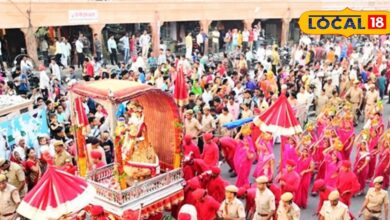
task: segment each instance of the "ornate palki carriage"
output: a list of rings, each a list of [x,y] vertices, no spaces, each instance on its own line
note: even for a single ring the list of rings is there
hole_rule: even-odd
[[[72,120],[76,122],[74,129],[77,146],[77,160],[80,176],[84,176],[97,189],[97,195],[91,203],[95,205],[102,205],[106,211],[120,218],[128,211],[141,213],[141,219],[146,219],[150,216],[168,209],[173,205],[178,203],[183,199],[182,174],[180,167],[181,159],[181,144],[182,128],[178,109],[172,97],[168,94],[154,87],[134,82],[115,80],[103,80],[76,84],[70,87],[70,97],[72,105]],[[103,106],[108,115],[103,123],[108,125],[114,145],[115,162],[96,169],[91,163],[85,137],[88,126],[88,120],[85,112],[86,98],[89,98]]]

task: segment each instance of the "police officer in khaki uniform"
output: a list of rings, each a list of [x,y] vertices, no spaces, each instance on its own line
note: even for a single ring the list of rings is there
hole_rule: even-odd
[[[369,86],[369,91],[367,91],[366,96],[365,115],[365,120],[368,120],[369,114],[373,113],[372,112],[375,108],[376,104],[379,99],[379,95],[378,91],[375,90],[375,86],[376,85],[372,84],[370,85]]]
[[[243,204],[240,200],[236,198],[236,196],[238,189],[235,185],[230,185],[225,188],[225,200],[222,202],[218,211],[218,216],[222,219],[244,220],[246,219],[245,209]]]
[[[0,219],[3,220],[10,220],[15,219],[16,215],[16,210],[18,206],[21,201],[18,190],[13,186],[11,184],[7,183],[7,178],[4,174],[0,174]]]
[[[20,196],[23,197],[27,192],[27,187],[25,174],[23,168],[19,165],[11,161],[3,159],[0,159],[0,170],[4,171],[7,178],[7,182],[13,186],[18,190]]]
[[[300,220],[300,209],[293,201],[293,194],[289,192],[285,192],[281,197],[281,201],[277,210],[277,220]]]
[[[53,145],[54,145],[55,149],[55,151],[54,162],[55,166],[61,167],[64,166],[67,161],[72,159],[71,155],[66,151],[64,147],[64,143],[61,141],[55,141]]]
[[[256,210],[254,214],[253,220],[272,220],[273,218],[274,213],[276,209],[275,204],[275,197],[271,190],[267,188],[267,183],[269,182],[268,177],[264,176],[261,176],[256,179],[257,187],[255,200]]]
[[[360,107],[363,100],[363,92],[361,88],[359,88],[359,83],[361,83],[357,80],[354,81],[354,86],[349,89],[346,94],[346,96],[352,104],[352,112],[354,116],[354,121],[356,125],[357,123],[357,111]]]
[[[373,218],[387,220],[389,219],[389,209],[388,211],[389,203],[388,193],[387,191],[382,189],[383,180],[383,176],[379,176],[374,179],[374,187],[369,188],[369,189],[366,195],[365,200],[360,211],[359,216],[363,215],[364,216],[364,220],[370,220]],[[384,210],[384,215],[383,217],[382,210],[382,206]]]
[[[336,88],[332,83],[332,81],[331,77],[328,77],[327,79],[327,83],[325,84],[323,88],[325,92],[325,94],[330,100],[331,96],[332,98],[333,92]]]
[[[328,201],[325,201],[320,211],[320,220],[350,220],[350,217],[348,207],[343,203],[339,201],[340,196],[339,192],[336,190],[330,193],[328,197]]]

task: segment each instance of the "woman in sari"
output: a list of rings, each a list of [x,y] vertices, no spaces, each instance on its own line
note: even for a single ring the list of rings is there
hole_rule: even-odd
[[[330,145],[329,138],[325,137],[316,147],[315,145],[315,149],[313,153],[314,154],[313,156],[317,169],[317,174],[315,179],[317,180],[320,179],[324,179],[326,170],[326,165],[324,159],[324,152],[326,152],[326,148],[327,149],[331,147]]]
[[[252,163],[255,157],[255,150],[253,144],[252,138],[249,136],[245,136],[243,140],[238,144],[234,158],[234,166],[236,170],[237,174],[237,178],[236,185],[237,187],[241,187],[249,184],[249,177],[251,169]]]
[[[27,159],[25,163],[26,173],[26,177],[28,186],[28,190],[30,190],[36,185],[42,174],[39,161],[36,157],[36,155],[34,149],[30,149],[32,148],[26,150]]]
[[[370,179],[373,177],[375,171],[375,167],[377,162],[377,158],[379,150],[378,144],[380,136],[383,134],[384,126],[381,116],[377,113],[376,113],[371,121],[370,132],[370,139],[368,143],[368,148],[370,155],[370,161],[368,170],[368,174],[367,178]]]
[[[349,112],[347,112],[344,117],[342,121],[341,119],[340,126],[336,129],[337,135],[344,146],[345,146],[342,151],[343,159],[347,161],[350,157],[354,140],[354,132],[353,119],[353,115]]]
[[[294,138],[290,137],[288,140],[288,143],[284,146],[282,155],[283,155],[282,159],[281,160],[281,170],[283,170],[284,169],[286,165],[286,161],[290,159],[290,160],[294,160],[296,163],[298,160],[298,155],[296,147],[297,147],[297,144]]]
[[[297,172],[300,174],[301,178],[300,185],[296,195],[295,203],[300,207],[304,209],[307,207],[308,199],[308,195],[310,184],[310,183],[314,169],[314,163],[312,158],[307,148],[304,148],[302,151],[298,160],[297,167]]]
[[[383,187],[386,191],[389,186],[390,170],[390,131],[389,131],[384,134],[383,139],[383,143],[380,144],[381,149],[380,147],[379,159],[378,164],[375,171],[375,177],[379,176],[383,176],[384,178],[382,187]]]
[[[324,154],[325,172],[324,179],[327,184],[327,186],[334,188],[338,187],[337,186],[339,162],[343,159],[340,153],[336,151],[331,148],[328,148],[323,152]]]
[[[273,153],[269,148],[267,144],[268,141],[263,138],[259,137],[256,142],[255,144],[257,151],[257,160],[258,160],[257,164],[253,173],[253,176],[255,179],[260,176],[266,176],[269,178],[267,179],[272,179],[274,170],[274,163],[275,157]]]
[[[367,143],[365,142],[361,142],[363,143],[358,144],[358,153],[357,151],[354,167],[354,172],[357,177],[360,184],[360,193],[358,194],[362,194],[364,190],[369,170],[369,166],[368,166],[370,159],[370,154],[367,148]]]

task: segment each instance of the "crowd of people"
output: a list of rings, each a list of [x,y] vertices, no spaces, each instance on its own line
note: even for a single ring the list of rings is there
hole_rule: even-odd
[[[68,58],[69,46],[65,38],[56,42],[56,54],[51,61],[48,70],[43,64],[38,66],[39,76],[35,86],[30,74],[33,66],[28,57],[22,58],[23,63],[9,75],[3,73],[0,82],[0,94],[19,95],[34,100],[34,108],[45,108],[51,133],[37,135],[38,146],[27,146],[25,139],[18,138],[15,145],[0,150],[9,151],[9,157],[0,159],[0,169],[4,171],[4,176],[0,175],[1,207],[9,203],[9,212],[1,213],[4,219],[13,219],[18,201],[36,184],[48,165],[52,164],[72,173],[76,173],[75,160],[75,143],[71,129],[70,106],[66,87],[81,80],[89,81],[107,79],[117,79],[149,84],[169,93],[173,93],[178,70],[183,68],[188,89],[188,104],[180,108],[184,127],[183,149],[184,153],[183,169],[185,184],[185,201],[172,214],[180,220],[191,219],[208,220],[217,219],[300,219],[300,209],[306,209],[310,193],[319,196],[318,208],[315,212],[319,219],[346,220],[362,215],[367,219],[388,219],[388,193],[390,166],[390,134],[385,128],[386,119],[382,109],[390,78],[390,41],[388,36],[313,39],[303,35],[300,42],[289,47],[290,58],[286,61],[281,59],[281,49],[275,44],[269,46],[260,42],[261,31],[257,25],[250,29],[228,31],[223,37],[217,28],[208,33],[201,30],[193,41],[191,32],[185,37],[186,53],[179,56],[168,49],[162,48],[159,55],[150,54],[150,36],[146,31],[138,38],[126,34],[117,41],[112,35],[105,44],[95,36],[92,48],[95,59],[86,58],[81,34],[75,45],[78,57],[78,68],[72,67]],[[243,126],[239,129],[226,129],[223,124],[258,115],[265,111],[277,100],[280,95],[286,96],[305,131],[292,137],[281,137],[281,155],[274,155],[275,137],[271,134],[262,132],[252,124]],[[87,149],[95,169],[113,162],[113,143],[109,134],[108,114],[104,107],[90,98],[84,98],[83,104],[89,123],[87,134]],[[360,213],[349,213],[352,196],[358,196],[366,192],[366,197]],[[230,177],[236,177],[236,182],[230,183],[221,176],[220,161],[228,163]],[[102,55],[103,44],[108,47],[111,65],[107,65]],[[123,62],[118,62],[118,41],[123,45]],[[206,40],[211,42],[212,53],[205,53]],[[309,111],[315,111],[315,119],[309,120]],[[362,131],[354,127],[364,124]],[[70,73],[64,73],[65,67],[69,67]]]

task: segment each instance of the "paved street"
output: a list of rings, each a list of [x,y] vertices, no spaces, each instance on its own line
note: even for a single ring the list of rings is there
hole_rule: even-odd
[[[301,211],[301,219],[306,220],[312,220],[316,219],[313,215],[317,207],[318,201],[318,197],[315,197],[309,196],[309,201],[307,209]],[[364,196],[361,196],[353,198],[351,207],[350,208],[353,214],[354,214],[356,218],[359,211],[364,200]],[[235,183],[236,178],[230,178],[229,175],[228,171],[228,167],[226,163],[225,162],[222,166],[222,176],[227,180],[232,183]],[[389,120],[390,114],[390,105],[388,104],[384,104],[384,109],[385,125],[387,125],[387,121]],[[275,146],[275,153],[276,161],[278,161],[280,156],[280,146],[279,144]],[[361,122],[357,128],[357,131],[361,129],[363,125]],[[251,178],[251,182],[255,182],[254,178]],[[351,158],[354,158],[354,151]],[[255,166],[255,165],[252,166],[252,172]],[[390,191],[389,194],[390,196]],[[362,219],[364,218],[359,218]]]

